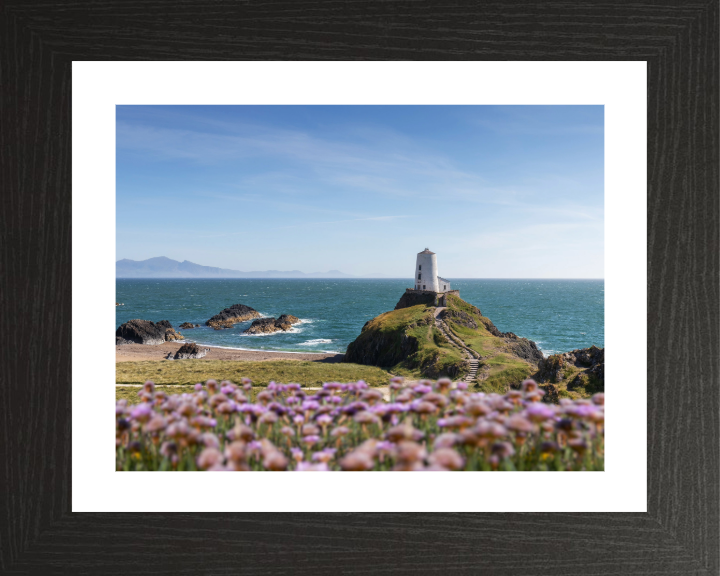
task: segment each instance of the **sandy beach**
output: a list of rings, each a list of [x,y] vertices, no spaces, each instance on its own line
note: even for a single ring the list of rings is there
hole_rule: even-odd
[[[326,353],[302,353],[280,352],[250,351],[201,346],[203,348],[210,348],[203,360],[259,361],[270,360],[290,360],[328,362],[340,362],[344,354]],[[155,345],[129,344],[116,346],[116,362],[133,361],[164,361],[169,352],[175,353],[181,346],[183,342],[166,342],[161,345]]]

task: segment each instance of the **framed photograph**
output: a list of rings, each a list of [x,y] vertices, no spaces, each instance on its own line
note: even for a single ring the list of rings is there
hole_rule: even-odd
[[[645,460],[617,437],[644,435],[645,424],[633,407],[645,404],[645,364],[613,355],[604,363],[605,332],[611,349],[632,346],[645,333],[645,65],[641,63],[323,63],[112,64],[74,63],[74,157],[95,168],[75,173],[74,196],[77,206],[93,205],[91,218],[76,210],[74,262],[115,261],[106,254],[116,242],[116,269],[75,291],[76,298],[93,308],[115,300],[115,348],[101,341],[75,373],[76,410],[96,415],[85,391],[91,373],[115,383],[116,429],[112,437],[75,435],[76,453],[101,449],[95,443],[115,444],[115,465],[84,469],[74,486],[76,511],[114,511],[116,503],[106,499],[108,485],[140,486],[146,476],[118,472],[219,471],[387,471],[345,480],[359,483],[355,503],[325,502],[322,511],[557,511],[531,494],[516,496],[516,507],[480,496],[470,504],[462,490],[446,496],[439,505],[418,502],[428,480],[399,471],[435,471],[435,484],[450,472],[527,471],[539,490],[553,489],[553,471],[580,472],[602,497],[560,505],[564,511],[645,510]],[[316,511],[288,493],[271,504],[243,499],[197,502],[192,511]],[[123,511],[152,511],[164,499],[169,508],[198,476],[175,475],[162,481],[166,491]],[[488,493],[511,489],[521,495],[527,477],[484,477]],[[622,371],[636,383],[619,400],[604,394],[605,371],[609,382]],[[221,105],[216,95],[231,94],[237,76],[248,85],[234,105]],[[242,484],[264,486],[285,481],[253,475]],[[291,77],[304,78],[302,86],[282,97],[282,87]],[[536,88],[531,106],[519,100],[529,82]],[[229,231],[217,222],[228,211],[238,214]],[[314,475],[300,475],[293,484],[312,490]],[[452,481],[473,488],[477,473]],[[184,242],[172,237],[180,229],[193,229]],[[231,488],[237,480],[225,475],[215,481]],[[547,265],[546,259],[564,261],[563,272]],[[166,105],[175,94],[183,94],[182,104]],[[114,351],[116,364],[101,360]],[[605,223],[614,233],[604,242]]]
[[[518,573],[715,573],[718,569],[717,395],[718,167],[717,4],[585,8],[576,15],[583,32],[570,25],[562,7],[529,8],[534,34],[512,8],[447,9],[448,27],[441,30],[427,5],[408,15],[379,11],[377,17],[398,31],[410,25],[434,39],[422,45],[399,35],[374,48],[381,24],[361,26],[356,44],[332,48],[331,35],[355,31],[355,7],[335,14],[322,30],[287,6],[268,16],[257,6],[214,6],[202,24],[175,24],[159,35],[161,19],[124,21],[113,5],[87,12],[4,6],[2,73],[6,93],[4,145],[3,179],[14,194],[7,218],[5,315],[20,337],[15,353],[6,355],[3,418],[5,477],[0,565],[7,573],[127,571],[130,557],[147,571],[344,572],[391,570]],[[513,45],[479,30],[513,30]],[[614,39],[609,42],[592,33],[600,21]],[[444,62],[379,62],[386,60],[452,59]],[[28,313],[46,325],[39,335]]]

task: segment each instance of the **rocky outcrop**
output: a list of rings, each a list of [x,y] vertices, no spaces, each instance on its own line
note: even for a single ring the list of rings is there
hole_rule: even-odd
[[[210,349],[208,348],[201,348],[195,343],[186,343],[178,349],[174,356],[174,360],[185,359],[196,359],[204,357]]]
[[[241,304],[237,304],[225,309],[208,320],[205,325],[213,327],[219,326],[222,328],[231,327],[234,323],[243,322],[251,319],[260,317],[260,314],[255,310],[248,306]]]
[[[541,387],[545,393],[542,399],[543,402],[555,404],[559,404],[559,389],[554,383],[550,383]]]
[[[284,314],[277,318],[263,318],[254,320],[250,327],[243,332],[246,334],[263,334],[272,333],[280,331],[287,331],[291,329],[293,324],[299,323],[300,319],[291,315]]]
[[[166,330],[165,335],[165,340],[168,341],[172,341],[183,340],[184,336],[180,333],[175,331],[173,328],[170,328]]]
[[[121,325],[116,332],[116,344],[122,344],[135,343],[149,345],[159,345],[165,342],[165,332],[166,330],[164,326],[159,326],[151,321],[138,319],[133,319]]]
[[[429,292],[405,292],[396,305],[394,309],[397,310],[422,304],[431,306],[435,305],[436,299],[435,293]]]
[[[167,341],[183,340],[185,336],[175,331],[169,321],[163,320],[155,323],[147,320],[134,319],[123,324],[116,330],[116,345],[135,343],[149,345],[157,345]]]
[[[593,345],[590,348],[574,350],[563,355],[568,361],[573,362],[576,366],[591,367],[588,371],[604,380],[604,350]]]
[[[511,352],[522,359],[534,364],[541,362],[544,358],[542,353],[537,346],[535,342],[526,338],[519,337],[513,333],[507,332],[509,333],[503,333],[502,337],[505,339]]]
[[[584,349],[577,349],[560,355],[565,361],[577,367],[584,368],[589,368],[589,371],[597,376],[602,377],[604,373],[604,349],[594,346]]]
[[[194,324],[187,322],[183,322],[179,327],[179,328],[184,329],[193,329],[191,328],[199,327],[199,324]]]
[[[162,320],[155,323],[157,327],[165,330],[165,341],[170,341],[183,340],[184,336],[180,333],[175,331],[171,324],[168,320]]]
[[[283,314],[278,318],[278,322],[284,323],[295,324],[300,322],[299,318],[292,315],[287,314]]]
[[[394,331],[368,330],[369,321],[363,328],[359,337],[348,345],[343,361],[359,364],[381,366],[392,366],[415,354],[419,348],[419,341],[415,336],[408,334],[408,330],[400,332]]]
[[[438,356],[421,363],[420,368],[421,373],[426,377],[436,379],[442,376],[444,376],[456,379],[468,373],[470,369],[470,363],[466,360],[462,360],[461,362],[448,366],[443,366],[438,363]]]
[[[558,382],[564,378],[565,359],[559,354],[555,354],[541,360],[538,364],[538,370],[536,378],[541,381]]]
[[[274,318],[261,318],[253,321],[250,327],[243,332],[246,334],[261,334],[277,332],[283,329],[275,325],[276,319]]]
[[[584,349],[578,349],[568,352],[550,356],[539,363],[537,377],[542,381],[551,381],[556,382],[563,379],[567,368],[571,366],[582,369],[568,386],[568,389],[585,385],[589,375],[594,376],[600,384],[604,384],[604,349],[594,346]]]

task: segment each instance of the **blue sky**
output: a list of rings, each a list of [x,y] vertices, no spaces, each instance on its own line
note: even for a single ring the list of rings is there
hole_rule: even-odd
[[[427,247],[437,253],[439,273],[448,278],[603,278],[604,166],[603,106],[117,106],[117,258],[143,259],[159,256],[240,270],[297,270],[313,272],[335,269],[358,276],[377,273],[393,277],[412,277],[416,253]]]

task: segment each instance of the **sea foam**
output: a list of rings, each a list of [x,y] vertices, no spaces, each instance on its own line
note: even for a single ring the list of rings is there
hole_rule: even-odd
[[[322,339],[314,339],[299,343],[296,345],[307,346],[312,346],[317,344],[321,344],[330,343],[333,341],[330,339],[324,339],[320,338]]]

